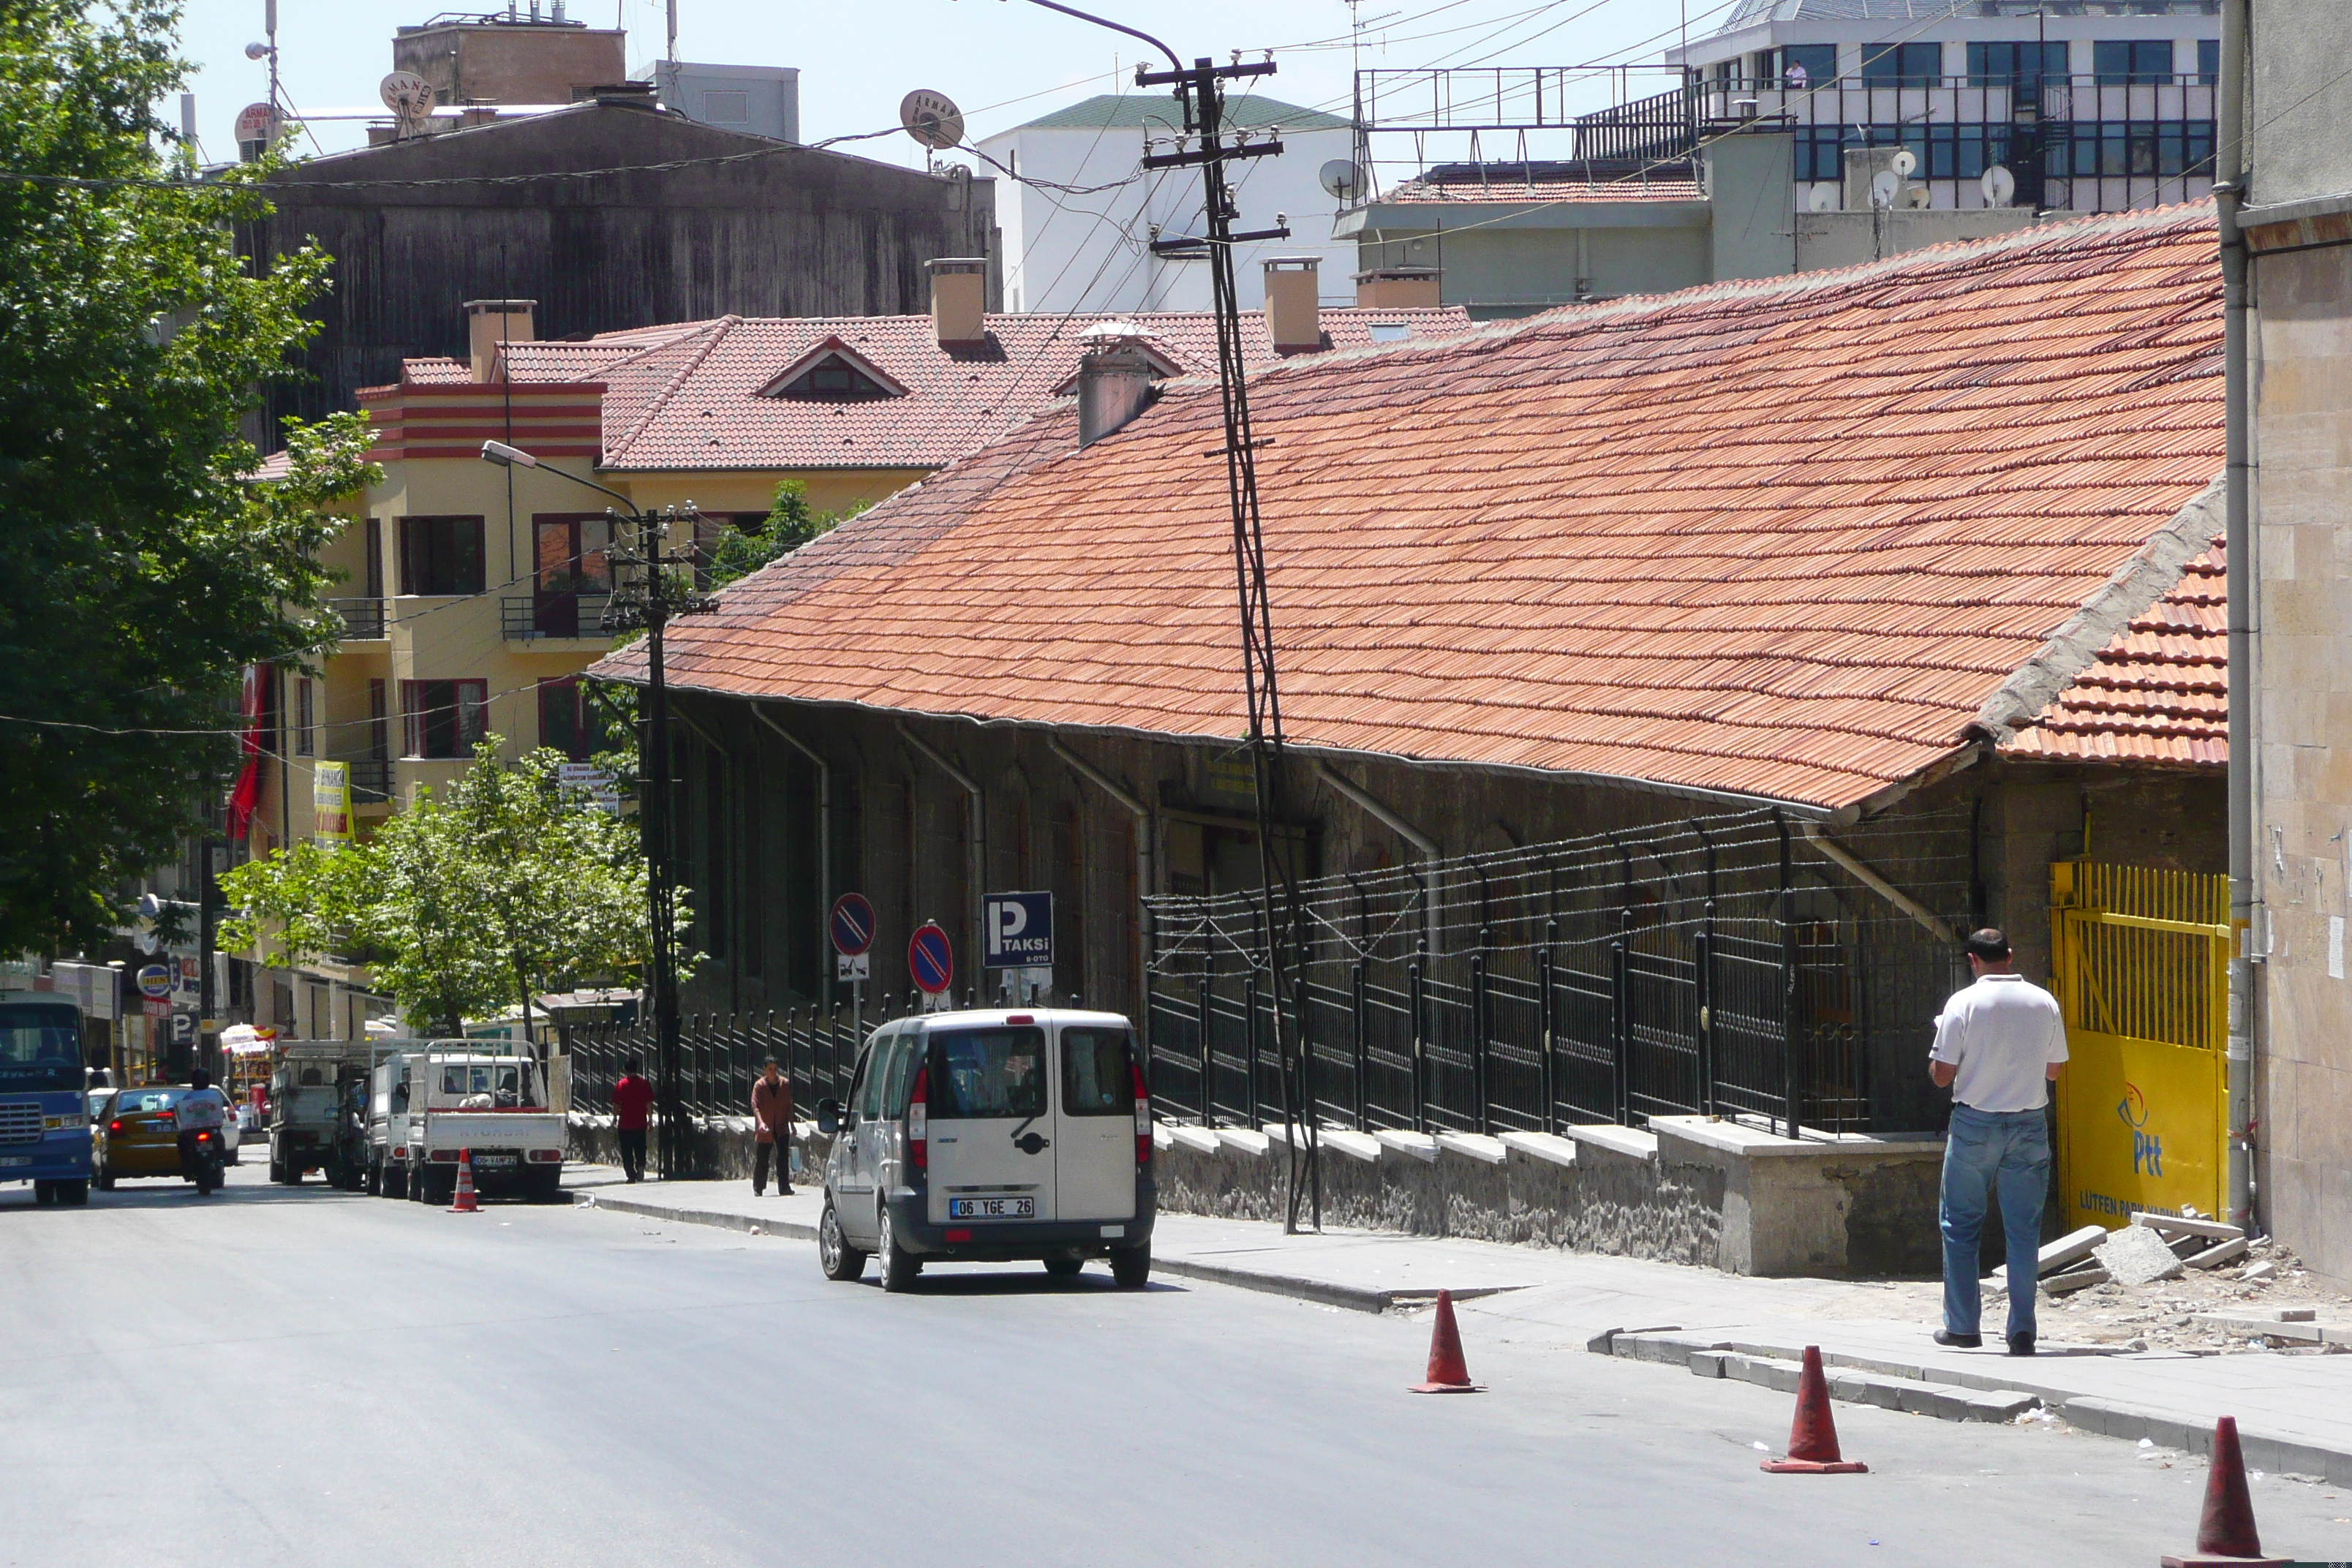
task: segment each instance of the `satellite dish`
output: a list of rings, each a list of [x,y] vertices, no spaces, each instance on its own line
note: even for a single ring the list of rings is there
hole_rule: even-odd
[[[235,122],[235,139],[240,143],[270,142],[274,140],[279,124],[279,117],[272,106],[262,101],[247,105],[239,112]]]
[[[379,97],[384,107],[404,122],[427,118],[435,97],[431,87],[424,78],[414,72],[396,70],[383,78],[379,85]]]
[[[965,129],[962,114],[953,101],[943,94],[929,89],[917,89],[907,94],[900,105],[901,125],[910,136],[919,143],[935,152],[952,150],[963,142]]]
[[[1897,176],[1907,179],[1916,172],[1918,165],[1916,154],[1906,148],[1895,151],[1889,161],[1889,167]]]
[[[2013,174],[2002,165],[1995,164],[1987,168],[1980,178],[1980,188],[1987,205],[1992,207],[2006,207],[2014,197],[2016,183]]]
[[[1873,177],[1871,189],[1874,205],[1884,207],[1892,207],[1904,183],[1903,178],[1891,170],[1882,170]]]
[[[1906,187],[1902,194],[1905,205],[1914,210],[1927,210],[1932,205],[1932,194],[1927,185],[1914,184]]]
[[[1329,195],[1343,202],[1354,200],[1362,192],[1364,185],[1363,171],[1352,162],[1345,159],[1333,159],[1321,165],[1318,177],[1323,187]]]
[[[271,46],[268,43],[257,41],[250,42],[244,47],[244,54],[248,60],[258,61],[268,57],[271,51]]]
[[[1833,209],[1837,200],[1837,193],[1833,186],[1822,184],[1816,184],[1811,186],[1807,201],[1809,210],[1815,213],[1825,213]]]

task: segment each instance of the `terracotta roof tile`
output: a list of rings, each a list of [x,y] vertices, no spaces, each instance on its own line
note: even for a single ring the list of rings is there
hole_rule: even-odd
[[[1625,778],[1835,807],[1860,803],[1964,747],[1979,709],[2024,665],[2054,657],[2053,637],[2208,487],[2221,465],[2220,267],[2210,205],[2053,225],[1853,268],[1560,310],[1446,341],[1269,364],[1252,376],[1268,564],[1286,729],[1297,745]],[[1081,453],[1068,410],[1056,407],[723,594],[720,611],[673,630],[671,678],[696,689],[974,718],[1229,739],[1244,731],[1218,401],[1213,380],[1171,383],[1143,416]],[[2123,640],[2194,636],[2169,609]],[[634,648],[599,668],[639,675]],[[2053,744],[2054,721],[2013,745]]]

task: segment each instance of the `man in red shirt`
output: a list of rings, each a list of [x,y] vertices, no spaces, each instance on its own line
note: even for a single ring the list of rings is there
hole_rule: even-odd
[[[655,1089],[642,1075],[642,1059],[634,1056],[627,1060],[624,1076],[615,1083],[611,1097],[623,1168],[629,1184],[643,1180],[647,1143],[648,1111],[655,1099]]]

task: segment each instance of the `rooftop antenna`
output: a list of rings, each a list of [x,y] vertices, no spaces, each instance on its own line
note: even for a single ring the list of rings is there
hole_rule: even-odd
[[[677,43],[678,21],[677,0],[667,0],[667,27],[666,58],[675,64],[677,58]]]

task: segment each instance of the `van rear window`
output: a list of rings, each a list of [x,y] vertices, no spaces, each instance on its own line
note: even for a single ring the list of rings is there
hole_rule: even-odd
[[[1064,1113],[1070,1115],[1125,1115],[1133,1112],[1134,1101],[1129,1038],[1127,1029],[1067,1027],[1061,1032],[1064,1069]]]
[[[1035,1026],[1006,1027],[943,1031],[931,1034],[929,1113],[933,1120],[1023,1119],[1045,1115],[1047,1106],[1045,1034]]]

